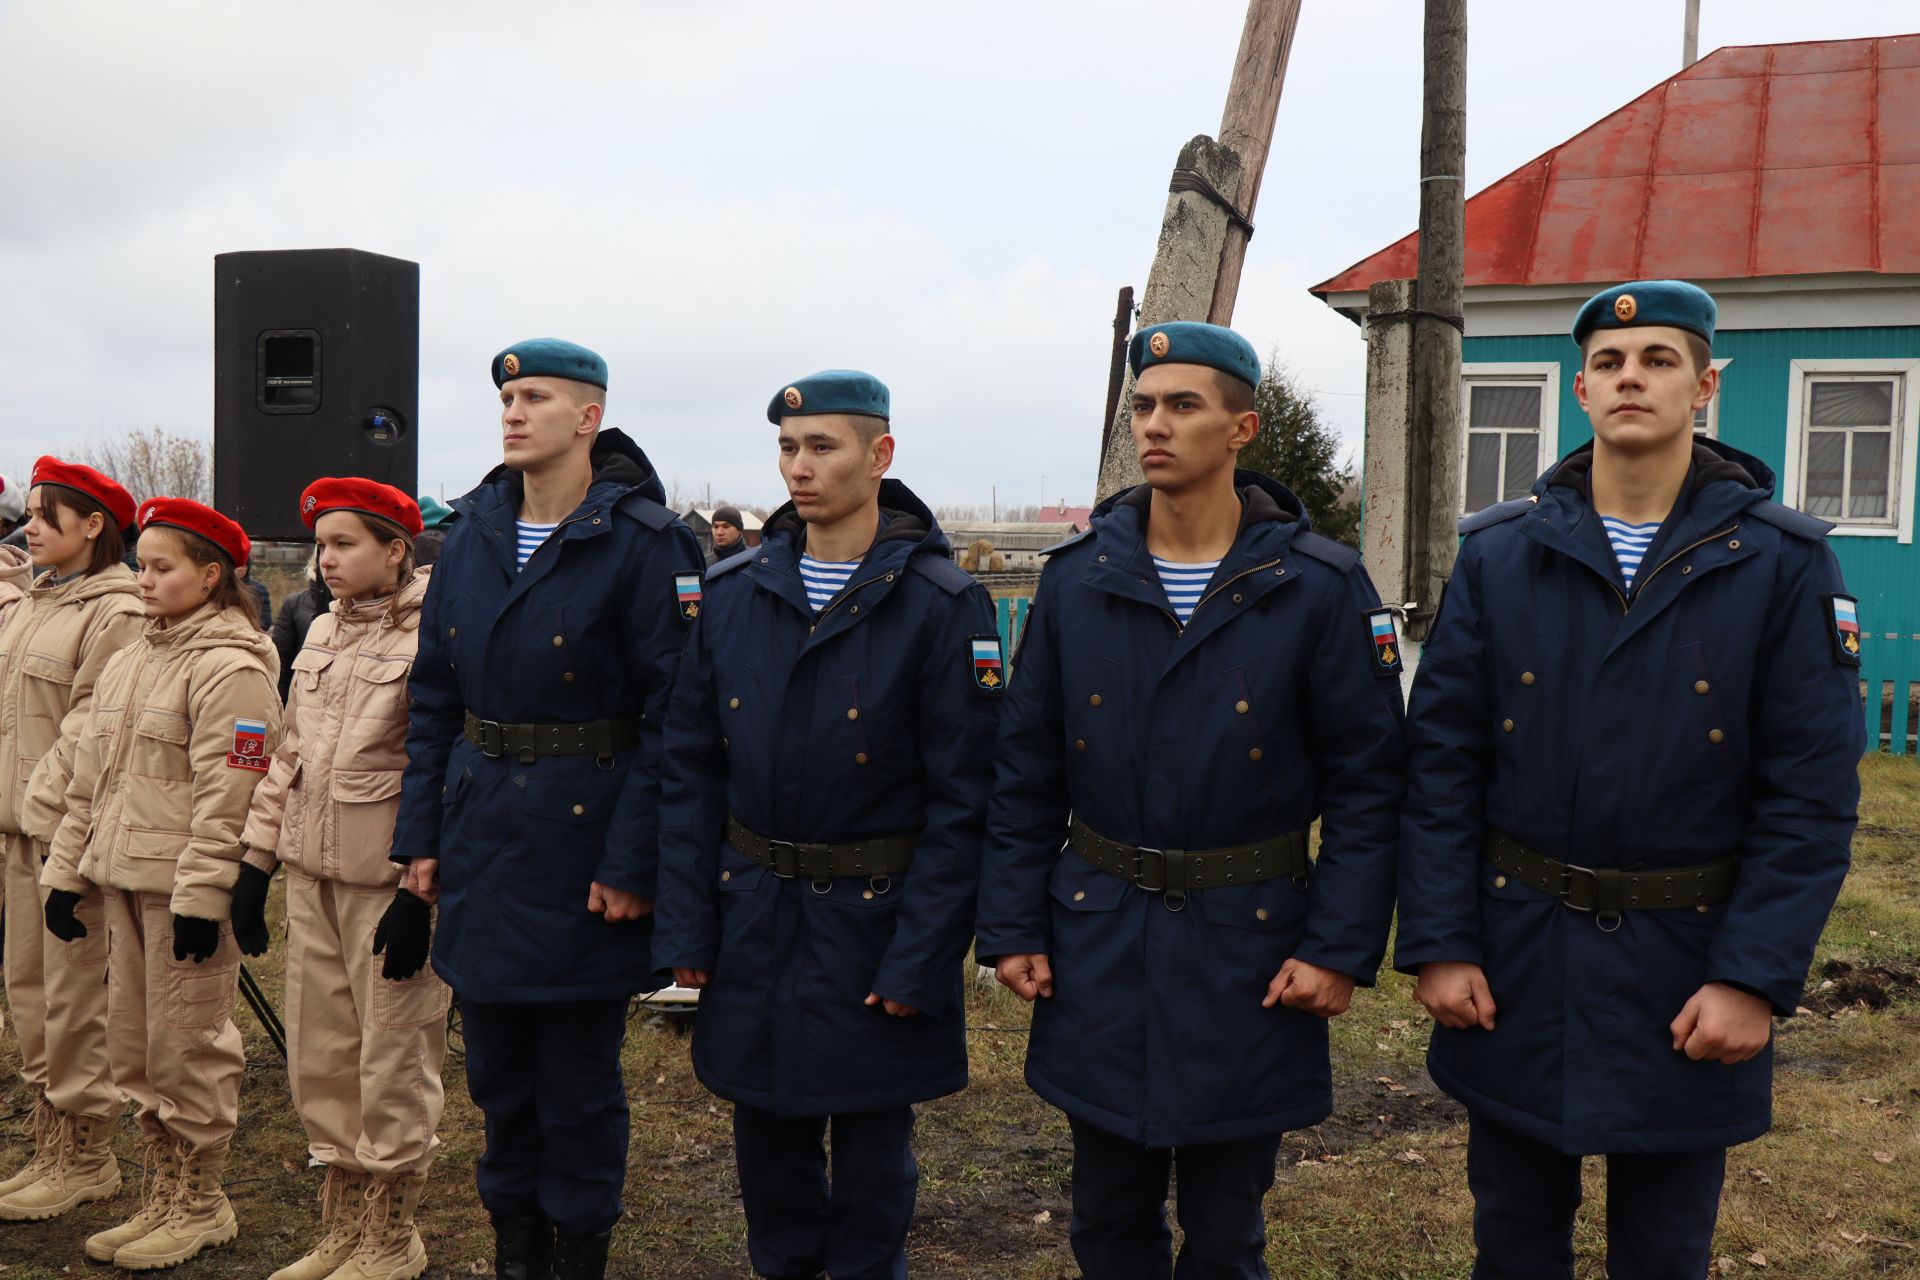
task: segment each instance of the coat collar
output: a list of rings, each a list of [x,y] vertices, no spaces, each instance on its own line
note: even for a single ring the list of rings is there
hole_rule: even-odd
[[[1287,487],[1260,473],[1236,469],[1234,479],[1241,517],[1233,544],[1215,572],[1203,601],[1185,627],[1181,627],[1165,594],[1145,539],[1153,491],[1146,483],[1114,495],[1096,509],[1090,520],[1092,548],[1081,580],[1091,588],[1140,603],[1163,613],[1180,633],[1168,662],[1169,668],[1258,598],[1298,579],[1291,562],[1294,539],[1312,527],[1303,505]],[[1232,609],[1219,606],[1212,597],[1228,583],[1240,583]]]
[[[880,519],[874,540],[839,597],[816,621],[797,570],[806,528],[790,501],[774,512],[764,524],[762,543],[742,570],[757,585],[789,603],[810,619],[815,644],[854,626],[871,613],[871,603],[887,595],[913,556],[926,555],[950,556],[950,544],[931,511],[903,482],[884,478],[879,491]],[[868,606],[857,611],[839,607],[842,601]]]

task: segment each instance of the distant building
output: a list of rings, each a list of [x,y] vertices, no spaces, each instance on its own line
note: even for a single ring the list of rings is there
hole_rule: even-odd
[[[984,540],[1002,557],[1004,570],[1037,571],[1041,566],[1040,552],[1071,537],[1081,526],[1068,527],[1058,523],[1015,523],[961,522],[951,524],[943,523],[942,527],[952,547],[955,563],[961,563],[964,555],[974,543]]]
[[[1041,508],[1037,518],[1039,522],[1051,525],[1066,524],[1071,525],[1074,532],[1082,531],[1088,527],[1093,508],[1081,506],[1069,506],[1062,501],[1057,504]]]

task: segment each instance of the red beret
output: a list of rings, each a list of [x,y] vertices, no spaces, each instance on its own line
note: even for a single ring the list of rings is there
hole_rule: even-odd
[[[358,477],[324,477],[311,483],[303,493],[300,503],[301,518],[308,528],[313,528],[320,516],[335,510],[345,510],[376,517],[398,525],[410,539],[419,535],[424,526],[417,500],[393,486]]]
[[[53,484],[78,491],[101,505],[115,521],[117,529],[125,529],[135,524],[136,504],[130,493],[120,484],[93,468],[82,464],[68,463],[51,456],[43,456],[36,461],[32,470],[31,485]]]
[[[251,541],[240,525],[210,507],[188,499],[173,497],[155,497],[146,501],[139,510],[139,526],[141,530],[156,526],[168,527],[196,534],[213,543],[237,566],[245,565],[250,557]]]

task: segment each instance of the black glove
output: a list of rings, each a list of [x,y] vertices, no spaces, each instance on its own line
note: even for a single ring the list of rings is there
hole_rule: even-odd
[[[218,948],[220,939],[220,922],[175,914],[173,918],[174,941],[173,956],[176,961],[191,959],[197,964],[212,956]]]
[[[432,925],[432,906],[405,888],[400,888],[376,929],[372,950],[374,955],[383,955],[382,976],[391,982],[412,979],[424,966],[429,954]]]
[[[232,894],[231,919],[237,945],[245,955],[263,956],[269,948],[271,937],[265,914],[266,901],[273,874],[243,862]]]
[[[82,894],[55,889],[50,891],[44,910],[45,923],[49,932],[63,942],[73,942],[88,935],[88,928],[77,919],[74,909],[81,900]]]

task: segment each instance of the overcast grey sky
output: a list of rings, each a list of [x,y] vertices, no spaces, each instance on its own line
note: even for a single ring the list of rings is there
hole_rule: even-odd
[[[683,489],[772,505],[782,497],[764,403],[785,381],[824,366],[863,366],[892,385],[900,476],[934,503],[1085,501],[1092,492],[1115,289],[1144,283],[1173,160],[1186,138],[1216,130],[1245,7],[1239,0],[1102,0],[1098,3],[519,3],[108,3],[0,1],[0,345],[11,389],[0,417],[0,468],[141,425],[211,433],[212,255],[234,250],[351,245],[421,263],[421,486],[462,493],[498,458],[497,405],[486,367],[496,350],[525,337],[558,334],[597,348],[612,368],[607,423],[626,428]],[[1356,329],[1304,291],[1415,226],[1421,3],[1305,0],[1236,315],[1236,328],[1292,366],[1357,452],[1364,353]],[[1679,70],[1682,0],[1472,0],[1467,177],[1476,191]],[[1914,0],[1705,0],[1700,47],[1920,31]]]

